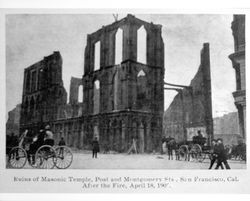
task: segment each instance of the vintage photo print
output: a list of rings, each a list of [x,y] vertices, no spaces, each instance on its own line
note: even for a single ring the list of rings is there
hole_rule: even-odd
[[[1,136],[3,153],[1,167],[5,173],[0,184],[3,192],[22,192],[29,187],[37,192],[129,192],[155,191],[160,192],[176,192],[179,186],[189,192],[195,186],[201,186],[202,192],[206,192],[205,185],[212,185],[210,191],[219,191],[218,186],[224,186],[225,192],[232,188],[236,193],[249,191],[242,184],[249,182],[245,176],[249,174],[247,168],[246,94],[245,54],[246,44],[246,13],[189,13],[139,12],[131,10],[119,13],[103,11],[64,12],[40,11],[16,12],[12,10],[2,12],[5,39],[2,45],[5,57],[5,133]],[[20,188],[7,188],[21,184]],[[59,184],[61,189],[53,188]]]

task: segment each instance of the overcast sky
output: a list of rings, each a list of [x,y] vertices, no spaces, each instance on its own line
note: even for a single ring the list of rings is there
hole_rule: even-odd
[[[6,22],[6,111],[13,109],[17,103],[21,103],[23,79],[23,73],[25,68],[53,53],[53,51],[60,51],[63,58],[63,74],[64,86],[69,94],[69,85],[71,76],[82,77],[83,73],[84,59],[84,49],[86,45],[86,35],[94,32],[103,26],[114,22],[113,14],[74,14],[56,15],[52,14],[44,15],[29,15],[6,15]],[[149,15],[142,15],[136,14],[136,17],[149,22],[162,25],[162,35],[165,45],[165,81],[178,84],[189,85],[191,80],[197,71],[200,63],[200,52],[204,42],[210,42],[210,54],[212,87],[213,117],[218,116],[232,111],[236,111],[232,94],[235,89],[235,74],[228,56],[233,52],[233,38],[231,29],[232,15],[161,15],[157,14]],[[175,92],[165,91],[165,109],[168,107],[176,94]],[[125,17],[125,14],[120,14],[119,19]]]

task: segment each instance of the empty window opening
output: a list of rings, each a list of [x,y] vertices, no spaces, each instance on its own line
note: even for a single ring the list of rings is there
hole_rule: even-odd
[[[95,43],[95,50],[94,65],[94,71],[101,69],[100,68],[100,41],[99,41]]]
[[[100,84],[99,80],[97,80],[94,82],[94,86],[93,93],[94,93],[93,98],[94,107],[93,108],[93,112],[94,114],[98,114],[100,110],[99,111],[100,107]]]
[[[145,107],[148,103],[149,99],[148,98],[150,97],[147,97],[147,81],[145,72],[142,70],[141,69],[137,75],[137,108],[140,109],[145,109]]]
[[[146,64],[146,58],[147,42],[147,33],[143,25],[139,30],[138,28],[137,35],[137,60],[138,62]]]
[[[99,129],[97,125],[95,125],[94,128],[94,138],[100,139],[99,138]]]
[[[117,108],[118,104],[118,73],[117,71],[114,77],[113,88],[114,86],[114,96],[113,94],[114,101],[114,105],[113,109],[115,110],[119,109]]]
[[[123,30],[119,28],[118,29],[115,36],[115,64],[120,64],[122,62],[123,46]]]
[[[146,75],[144,71],[142,70],[140,70],[137,76],[138,77],[145,76]]]
[[[83,87],[81,84],[78,89],[78,102],[81,103],[83,102]]]

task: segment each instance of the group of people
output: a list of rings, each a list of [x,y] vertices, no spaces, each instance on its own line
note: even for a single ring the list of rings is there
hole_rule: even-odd
[[[230,167],[227,161],[227,153],[225,147],[224,147],[222,139],[220,139],[214,140],[216,139],[212,140],[211,153],[211,160],[210,164],[209,169],[213,169],[212,168],[216,161],[217,163],[215,169],[219,169],[219,166],[222,169],[224,169],[224,165],[226,169],[230,169]]]
[[[38,149],[42,146],[45,145],[54,146],[55,144],[54,135],[52,131],[51,130],[49,125],[44,126],[46,127],[41,127],[41,128],[38,133],[34,136],[29,137],[28,135],[29,131],[27,130],[21,135],[20,139],[20,144],[24,144],[22,145],[25,146],[25,139],[30,138],[32,139],[30,143],[28,143],[29,145],[29,147],[27,151],[29,163],[34,164],[35,160],[35,154]],[[60,146],[66,145],[66,144],[63,137],[62,136],[58,144]]]
[[[212,168],[216,162],[215,170],[220,168],[223,169],[230,169],[230,167],[227,161],[228,157],[227,151],[224,146],[223,141],[222,139],[213,139],[212,142],[210,152],[210,160],[211,158],[209,169],[213,169]],[[167,137],[169,138],[163,138],[162,141],[162,153],[167,152],[168,156],[168,160],[173,160],[174,158],[174,152],[175,154],[175,158],[176,160],[180,160],[179,146],[178,143],[177,144],[174,138]]]

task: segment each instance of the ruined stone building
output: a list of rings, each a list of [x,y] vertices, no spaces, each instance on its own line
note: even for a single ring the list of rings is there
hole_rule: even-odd
[[[11,135],[13,133],[16,135],[18,135],[19,131],[20,120],[20,116],[21,104],[18,104],[14,109],[8,112],[8,118],[6,124],[6,135]]]
[[[58,112],[61,106],[66,105],[67,98],[67,94],[63,86],[62,75],[62,60],[61,56],[59,52],[55,52],[51,55],[46,57],[42,60],[25,69],[24,74],[23,94],[22,99],[21,112],[21,116],[20,123],[22,128],[30,127],[39,127],[41,122],[49,122],[54,120],[58,118]]]
[[[27,129],[34,130],[38,130],[40,125],[49,123],[56,137],[56,142],[62,136],[64,136],[68,145],[80,148],[89,148],[92,140],[95,137],[99,138],[101,148],[109,146],[109,149],[120,152],[127,151],[131,143],[133,137],[137,139],[138,147],[140,152],[150,152],[159,148],[162,131],[162,119],[164,107],[164,44],[161,35],[161,25],[157,25],[143,21],[129,14],[128,16],[107,26],[104,26],[97,31],[87,36],[87,45],[85,49],[85,57],[84,74],[82,78],[72,78],[70,89],[69,104],[67,104],[67,94],[63,86],[62,75],[62,59],[59,52],[55,52],[41,61],[25,69],[24,76],[24,83],[21,112],[20,131]],[[82,97],[78,94],[82,90]]]
[[[167,136],[173,137],[179,142],[192,141],[192,136],[197,135],[197,131],[200,130],[203,136],[207,138],[208,145],[213,137],[213,124],[212,111],[211,88],[210,63],[209,47],[209,43],[204,43],[201,52],[200,61],[200,65],[198,71],[192,80],[189,86],[184,88],[180,90],[166,111],[164,115],[164,135]]]
[[[246,93],[245,72],[245,15],[234,15],[234,16],[233,20],[231,29],[232,28],[234,40],[234,50],[235,52],[229,56],[232,62],[233,68],[235,69],[236,81],[236,90],[237,91],[233,92],[233,95],[238,112],[239,120],[240,133],[243,138],[246,139]]]

